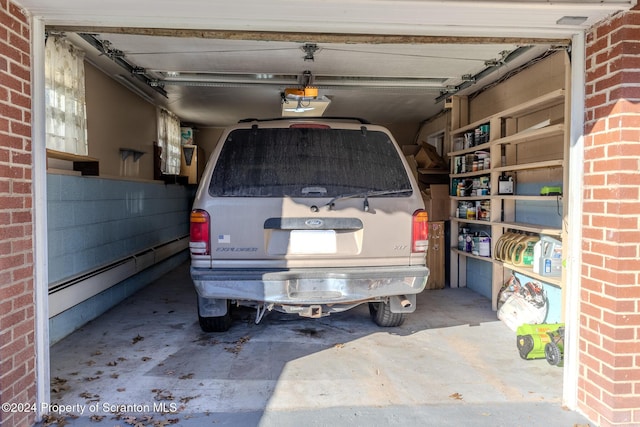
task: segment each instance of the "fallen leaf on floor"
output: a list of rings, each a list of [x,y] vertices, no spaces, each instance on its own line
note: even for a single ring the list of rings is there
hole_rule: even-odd
[[[92,366],[95,365],[96,362],[92,360],[90,360],[86,362],[87,367],[88,366]]]
[[[225,347],[225,350],[229,352],[233,353],[237,355],[241,351],[244,344],[250,340],[250,336],[247,335],[242,337],[238,340],[235,342],[235,346],[233,347]]]
[[[92,415],[90,418],[91,421],[97,422],[101,422],[105,417],[106,416],[100,415]]]
[[[179,379],[184,380],[188,379],[192,379],[194,375],[193,373],[188,373],[190,374],[183,375],[179,377]]]
[[[122,357],[118,357],[117,360],[118,362],[122,362],[127,360],[126,358]]]
[[[94,394],[87,392],[83,392],[79,394],[79,397],[86,399],[87,399],[87,402],[96,402],[100,400],[100,396],[98,394]]]
[[[449,397],[453,399],[459,400],[463,400],[463,398],[461,394],[459,393],[454,393],[449,396]]]
[[[143,337],[138,334],[137,336],[132,339],[132,344],[136,344],[136,343],[141,341],[144,340],[144,337]]]
[[[174,400],[174,397],[170,391],[161,389],[152,389],[151,391],[155,394],[154,399],[159,401],[166,400]]]
[[[344,348],[344,344],[342,343],[338,343],[334,345],[334,348]]]
[[[189,401],[197,398],[201,396],[199,395],[197,396],[190,396],[182,397],[178,400],[182,403],[188,403]]]
[[[114,373],[109,376],[114,379],[115,379],[119,378],[119,374],[115,373]]]
[[[60,377],[55,377],[51,382],[51,392],[56,393],[64,392],[65,391],[69,389],[69,385],[66,385],[67,381],[66,379],[58,378]]]
[[[126,388],[117,388],[117,389],[118,392],[122,392],[126,391]]]
[[[144,362],[146,362],[152,359],[151,357],[145,357],[147,356],[143,357],[140,359]]]
[[[107,363],[107,366],[116,366],[117,364],[117,362],[115,361],[111,361]]]
[[[43,424],[44,427],[48,427],[54,425],[61,427],[66,426],[67,422],[65,418],[61,416],[45,414],[42,418]]]
[[[94,381],[100,379],[100,376],[96,376],[92,377],[85,377],[84,380],[85,382],[89,382]]]
[[[91,356],[97,356],[102,354],[102,352],[98,350],[91,354]]]
[[[134,416],[127,416],[122,419],[126,424],[132,425],[136,422],[137,418]]]

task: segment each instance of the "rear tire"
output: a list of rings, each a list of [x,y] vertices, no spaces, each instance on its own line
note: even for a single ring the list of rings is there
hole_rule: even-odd
[[[232,322],[231,311],[231,305],[229,300],[226,300],[227,307],[227,311],[225,315],[221,316],[209,317],[204,317],[200,315],[199,305],[198,310],[199,324],[203,332],[224,332],[228,331],[231,326]]]
[[[551,342],[545,345],[545,357],[547,361],[550,365],[555,366],[559,365],[562,360],[562,355],[559,348],[556,344]]]
[[[382,302],[369,302],[369,311],[372,319],[378,326],[383,327],[396,327],[400,326],[404,323],[405,319],[405,313],[392,313],[391,311],[390,304]]]

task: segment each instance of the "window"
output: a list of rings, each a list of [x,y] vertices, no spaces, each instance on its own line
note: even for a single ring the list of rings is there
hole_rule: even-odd
[[[88,155],[86,119],[84,53],[65,40],[59,37],[48,37],[45,48],[45,92],[46,114],[46,148],[73,154]]]
[[[180,154],[181,143],[180,120],[173,113],[160,108],[158,122],[158,145],[161,149],[160,157],[161,159],[161,173],[171,175],[178,175],[180,172],[181,152]]]
[[[337,129],[271,128],[258,129],[243,129],[232,132],[225,142],[211,179],[209,193],[214,196],[259,197],[318,197],[318,193],[326,197],[370,191],[389,191],[398,193],[385,195],[401,197],[410,194],[411,185],[395,145],[383,132]]]

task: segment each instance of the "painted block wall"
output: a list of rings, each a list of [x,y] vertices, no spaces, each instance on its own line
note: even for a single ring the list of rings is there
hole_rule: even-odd
[[[73,332],[83,325],[95,319],[127,298],[188,260],[189,256],[188,251],[183,251],[129,278],[50,319],[49,324],[49,341],[51,346]],[[196,297],[194,288],[194,302]]]
[[[189,234],[189,213],[194,193],[194,188],[173,184],[77,176],[49,173],[47,177],[49,261],[49,282],[53,283],[126,257],[148,248]]]
[[[35,335],[33,235],[33,210],[31,118],[31,76],[30,27],[27,18],[20,7],[10,1],[0,1],[0,403],[36,404],[36,364]],[[35,420],[35,413],[28,411],[12,412],[0,411],[0,426],[31,426]]]
[[[578,390],[578,406],[598,426],[640,426],[640,173],[640,55],[640,9],[637,5],[631,12],[617,15],[591,29],[586,38],[586,59],[584,165],[582,217],[582,270],[581,275]]]
[[[68,175],[49,173],[47,177],[49,260],[49,276],[50,286],[58,282],[135,254],[148,248],[188,235],[189,231],[189,214],[195,189],[181,185]],[[172,268],[187,260],[189,254],[185,251],[128,279],[51,318],[49,322],[49,342],[53,344],[86,323],[96,318]]]

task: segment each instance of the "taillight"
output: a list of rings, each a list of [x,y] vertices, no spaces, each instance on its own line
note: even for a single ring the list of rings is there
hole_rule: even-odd
[[[196,209],[191,212],[190,217],[190,241],[189,245],[191,254],[198,255],[206,255],[210,254],[210,249],[209,228],[210,218],[207,212],[203,210]]]
[[[418,210],[413,214],[412,237],[412,252],[426,252],[428,247],[428,215],[426,211],[422,210]]]

